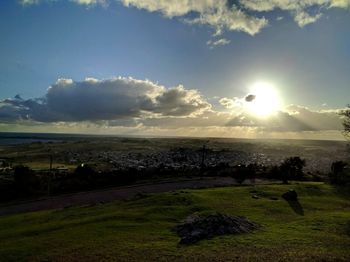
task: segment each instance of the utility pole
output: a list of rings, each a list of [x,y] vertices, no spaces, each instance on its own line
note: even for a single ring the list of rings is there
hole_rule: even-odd
[[[53,157],[51,149],[49,149],[49,152],[50,156],[49,154],[50,162],[49,168],[48,181],[48,185],[47,192],[48,196],[50,196],[51,186],[51,181],[52,171]]]
[[[203,144],[202,149],[202,157],[201,164],[201,168],[204,168],[205,164],[206,152],[206,144],[210,141],[207,141]]]
[[[206,148],[205,143],[202,147],[202,157],[201,164],[201,168],[204,168],[205,156],[205,152]]]

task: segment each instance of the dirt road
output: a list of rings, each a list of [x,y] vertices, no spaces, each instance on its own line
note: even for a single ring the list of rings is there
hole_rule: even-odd
[[[217,177],[213,178],[207,178],[183,181],[169,182],[163,182],[152,184],[134,185],[134,186],[110,188],[104,190],[83,192],[58,196],[43,199],[0,205],[0,216],[17,213],[30,212],[42,210],[56,209],[65,208],[73,206],[77,206],[93,204],[109,202],[115,200],[120,200],[129,199],[140,193],[157,193],[189,188],[205,188],[221,186],[229,186],[235,184],[235,180],[229,177]]]

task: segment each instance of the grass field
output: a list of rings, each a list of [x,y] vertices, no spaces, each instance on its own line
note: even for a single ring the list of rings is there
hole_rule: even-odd
[[[335,261],[350,261],[350,200],[349,195],[342,194],[330,186],[320,183],[302,183],[287,185],[265,185],[189,190],[142,196],[129,201],[121,201],[99,205],[23,214],[0,217],[0,261],[155,261],[224,261],[229,260],[248,261]],[[185,217],[195,212],[206,214],[214,211],[235,215],[241,215],[260,224],[263,227],[254,233],[242,235],[230,235],[217,237],[188,246],[178,246],[179,238],[171,229]],[[298,191],[300,206],[292,207],[279,196],[291,187]],[[257,200],[251,197],[251,190],[256,190],[261,197]],[[278,200],[271,200],[270,197],[278,197]]]

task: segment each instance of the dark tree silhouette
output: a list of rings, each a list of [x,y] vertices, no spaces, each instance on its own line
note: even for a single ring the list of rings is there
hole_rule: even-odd
[[[88,180],[92,179],[95,173],[94,169],[89,165],[87,164],[81,164],[75,169],[74,174],[75,176],[81,179]]]
[[[250,179],[252,183],[255,183],[255,179],[256,175],[257,165],[255,164],[250,164],[248,165],[238,165],[236,168],[236,172],[233,173],[233,177],[236,181],[237,183],[242,184],[246,179]]]
[[[29,193],[33,191],[38,188],[39,184],[39,182],[32,169],[28,168],[30,167],[19,165],[21,166],[16,166],[14,169],[14,181],[17,188],[19,190],[23,193]]]
[[[343,110],[338,114],[343,117],[343,128],[344,126],[343,135],[344,135],[346,139],[350,140],[350,103],[347,107],[347,109]]]
[[[350,181],[350,177],[348,173],[349,172],[345,172],[345,169],[348,164],[346,162],[342,161],[336,161],[332,163],[331,168],[331,172],[329,175],[330,183],[339,185],[348,183]]]
[[[303,171],[303,167],[304,167],[306,163],[304,159],[302,159],[299,157],[292,157],[285,159],[283,163],[280,165],[280,169],[282,177],[283,183],[288,183],[288,180],[301,180],[304,174]]]
[[[333,172],[336,176],[337,175],[342,172],[344,171],[344,169],[347,165],[347,163],[343,161],[336,161],[332,163],[331,168],[332,174]]]

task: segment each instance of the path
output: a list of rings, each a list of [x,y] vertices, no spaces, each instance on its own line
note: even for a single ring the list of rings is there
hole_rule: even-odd
[[[90,191],[63,195],[42,199],[21,202],[8,204],[0,205],[0,216],[3,215],[43,210],[67,208],[68,207],[110,202],[114,200],[122,200],[129,199],[140,193],[155,193],[166,192],[180,189],[195,188],[205,188],[221,186],[229,186],[235,184],[235,180],[229,177],[217,177],[213,178],[208,178],[189,180],[185,181],[165,182],[150,184],[136,185],[132,186],[111,188],[95,191]]]

